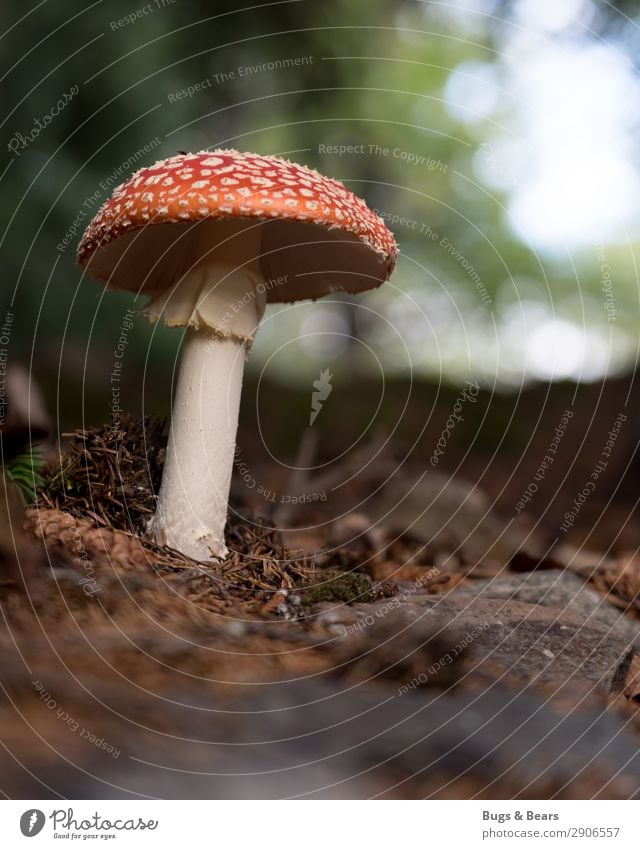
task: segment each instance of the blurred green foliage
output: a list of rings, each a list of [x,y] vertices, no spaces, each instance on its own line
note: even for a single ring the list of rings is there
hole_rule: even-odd
[[[469,327],[493,327],[498,306],[523,295],[513,278],[525,281],[527,297],[558,301],[599,291],[599,270],[593,251],[577,269],[571,262],[540,258],[509,226],[505,207],[508,191],[487,190],[474,176],[473,158],[495,132],[495,118],[464,123],[446,108],[444,92],[452,71],[464,62],[495,63],[514,3],[496,3],[481,30],[460,32],[460,19],[447,14],[446,4],[403,0],[351,0],[347,3],[292,0],[239,7],[237,3],[173,0],[116,0],[88,4],[61,0],[2,9],[4,165],[0,210],[5,279],[4,306],[15,314],[14,354],[34,360],[51,396],[60,374],[77,397],[106,375],[125,309],[132,304],[132,296],[108,293],[84,278],[75,263],[75,247],[85,226],[114,186],[139,166],[180,151],[227,145],[265,153],[284,153],[341,180],[386,216],[406,219],[394,227],[403,255],[394,284],[402,289],[423,290],[426,309],[433,305],[434,333],[445,332],[449,318],[442,299],[451,298],[466,313]],[[130,363],[171,369],[179,339],[177,334],[139,322],[128,338]],[[629,250],[619,248],[607,254],[621,284],[616,292],[623,322],[634,328],[639,316]],[[626,23],[605,3],[592,23],[591,36],[624,36]],[[26,138],[64,94],[78,91],[27,146],[15,150],[17,133]],[[484,305],[467,266],[483,281],[491,306]],[[457,254],[428,239],[429,232],[445,235]],[[506,98],[498,117],[508,123],[510,103]],[[335,145],[350,146],[359,152],[336,154]],[[272,70],[250,70],[268,62],[281,63]],[[191,95],[183,93],[199,83],[202,88]],[[626,2],[623,12],[633,14],[635,6]]]

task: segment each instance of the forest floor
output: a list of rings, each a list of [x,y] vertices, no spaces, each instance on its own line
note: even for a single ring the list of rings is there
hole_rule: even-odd
[[[2,689],[0,704],[2,790],[11,797],[360,798],[630,798],[640,792],[640,658],[635,647],[640,629],[640,560],[631,542],[616,547],[602,535],[586,542],[569,532],[550,545],[548,527],[534,516],[506,511],[492,490],[435,468],[425,477],[422,463],[400,465],[375,434],[349,460],[358,474],[341,491],[329,472],[313,480],[269,478],[269,464],[251,459],[252,475],[263,483],[261,499],[236,476],[227,535],[230,553],[224,562],[197,563],[147,541],[143,532],[161,475],[166,437],[159,423],[124,418],[119,425],[76,432],[60,458],[50,465],[36,503],[25,511],[8,489],[0,536]],[[539,464],[535,449],[533,465],[513,483],[513,492],[525,491]],[[602,489],[587,506],[605,512],[608,502]],[[591,452],[576,480],[588,475],[598,456]]]

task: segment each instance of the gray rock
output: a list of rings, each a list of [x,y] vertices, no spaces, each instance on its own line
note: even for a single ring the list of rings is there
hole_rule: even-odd
[[[578,618],[590,627],[595,624],[604,625],[626,635],[630,639],[634,639],[640,632],[640,621],[632,619],[610,603],[601,595],[586,584],[582,579],[570,571],[552,569],[535,571],[521,574],[506,574],[486,580],[474,580],[460,585],[452,590],[448,597],[457,599],[478,597],[519,601],[530,604],[556,608],[572,618]]]
[[[549,681],[557,678],[587,681],[608,694],[617,663],[638,638],[639,623],[624,616],[572,574],[551,571],[507,576],[487,581],[471,581],[441,595],[402,594],[392,599],[372,605],[327,606],[318,617],[332,635],[342,633],[346,639],[386,617],[403,617],[412,623],[423,621],[426,635],[437,637],[447,632],[452,654],[466,653],[473,669],[490,661],[504,672],[525,681]]]
[[[489,681],[477,681],[477,688],[457,688],[447,691],[422,690],[399,695],[374,686],[344,687],[336,677],[273,685],[241,688],[236,698],[215,696],[215,686],[207,684],[208,698],[215,698],[216,710],[202,713],[178,706],[179,693],[170,709],[165,708],[166,734],[162,739],[141,729],[134,735],[124,727],[118,730],[126,739],[120,760],[103,759],[90,747],[75,762],[42,763],[17,751],[19,761],[0,756],[5,786],[15,789],[19,773],[21,794],[37,788],[42,799],[56,792],[74,798],[127,798],[143,796],[179,798],[367,798],[375,794],[395,797],[496,798],[632,798],[640,789],[640,752],[635,738],[623,720],[593,704],[569,711],[527,686],[519,690]],[[16,764],[22,762],[49,787],[43,788]],[[54,744],[65,746],[62,731]]]

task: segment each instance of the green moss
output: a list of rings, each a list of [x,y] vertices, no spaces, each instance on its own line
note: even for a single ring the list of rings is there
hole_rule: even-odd
[[[314,584],[300,587],[300,599],[305,604],[313,604],[321,602],[344,603],[366,603],[374,601],[374,594],[369,580],[366,576],[356,573],[345,573],[328,571],[324,573],[319,573]]]

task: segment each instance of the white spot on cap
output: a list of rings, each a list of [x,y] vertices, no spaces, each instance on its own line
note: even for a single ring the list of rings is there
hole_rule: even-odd
[[[269,187],[274,185],[273,181],[267,178],[255,176],[257,177],[251,176],[251,181],[254,185],[258,185],[266,187]]]

